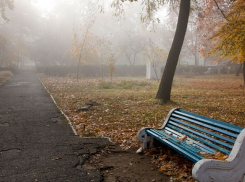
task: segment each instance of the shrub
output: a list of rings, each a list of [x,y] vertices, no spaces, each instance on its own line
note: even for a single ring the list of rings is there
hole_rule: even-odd
[[[208,69],[207,67],[203,66],[191,66],[191,69],[194,74],[199,75],[204,75],[205,73]]]
[[[124,89],[131,89],[133,87],[134,83],[131,81],[122,81],[117,85],[120,87]]]
[[[201,75],[205,74],[205,73],[208,69],[208,67],[203,66],[187,65],[178,65],[176,69],[176,74],[183,75]]]
[[[75,66],[48,66],[44,67],[37,67],[38,74],[39,73],[43,73],[50,76],[66,76],[71,75],[75,76],[77,72],[77,67]],[[80,76],[83,77],[101,77],[101,67],[98,65],[82,65],[80,68]],[[115,72],[113,75],[116,77],[122,77],[131,76],[131,67],[128,65],[116,65],[115,68]],[[144,65],[135,65],[134,68],[134,72],[133,76],[145,76],[146,74],[146,66]],[[104,77],[108,76],[109,73],[108,72],[107,66],[103,66],[104,73],[103,74]]]
[[[0,71],[0,78],[1,76],[4,77],[11,77],[13,75],[12,72],[8,71]]]
[[[112,83],[106,82],[100,82],[99,87],[99,88],[104,89],[112,89],[113,88]]]

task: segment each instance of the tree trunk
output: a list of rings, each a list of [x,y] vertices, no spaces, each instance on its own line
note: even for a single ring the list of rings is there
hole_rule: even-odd
[[[77,82],[79,80],[80,76],[80,61],[79,59],[77,66]]]
[[[239,76],[240,75],[241,67],[242,69],[242,64],[241,62],[237,68],[237,70],[235,76]]]
[[[208,58],[204,57],[204,66],[207,66],[207,59]]]
[[[243,62],[243,73],[244,85],[245,87],[245,62]]]
[[[103,76],[104,72],[103,69],[103,65],[101,65],[101,72],[102,82],[103,80]]]
[[[190,10],[190,0],[181,0],[179,13],[177,26],[173,42],[168,56],[167,61],[162,77],[156,97],[158,99],[159,99],[164,103],[165,103],[170,100],[170,96],[171,92],[172,84],[176,68],[181,50],[183,43],[188,23],[189,14]]]
[[[198,46],[199,48],[198,44],[198,40],[197,33],[195,35],[195,47],[196,45],[195,54],[195,65],[198,66],[199,66],[199,55]]]

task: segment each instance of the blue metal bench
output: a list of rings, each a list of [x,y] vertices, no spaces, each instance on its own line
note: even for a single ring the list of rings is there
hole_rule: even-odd
[[[171,110],[160,129],[148,128],[142,128],[137,135],[138,140],[142,142],[142,149],[150,148],[153,147],[156,140],[176,151],[195,163],[195,165],[192,170],[192,174],[195,179],[199,181],[241,181],[245,180],[244,173],[245,175],[245,143],[245,132],[244,128],[196,114],[177,108],[172,110]],[[216,151],[229,156],[225,161],[214,159],[204,159],[209,155],[213,155]]]

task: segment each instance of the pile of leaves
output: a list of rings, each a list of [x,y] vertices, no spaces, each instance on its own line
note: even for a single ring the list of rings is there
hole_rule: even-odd
[[[132,147],[139,147],[140,145],[136,138],[137,133],[141,127],[148,127],[159,128],[170,110],[177,107],[199,114],[244,127],[245,111],[245,103],[241,101],[245,95],[242,77],[236,77],[233,75],[207,75],[205,76],[198,76],[189,78],[179,77],[175,77],[173,85],[171,101],[167,104],[162,105],[155,97],[158,87],[158,82],[151,80],[146,80],[143,78],[115,78],[111,84],[110,80],[102,81],[98,78],[81,79],[77,82],[76,79],[65,77],[42,77],[41,79],[55,99],[58,105],[70,119],[79,135],[83,137],[110,137],[113,142],[119,143],[123,149],[128,149]],[[192,163],[176,154],[169,151],[160,153],[154,160],[159,166],[159,170],[170,175],[174,175],[179,179],[188,178],[191,173]],[[86,111],[79,110],[86,105],[86,102],[91,100],[98,103]],[[221,156],[218,158],[225,158],[225,156]]]
[[[191,175],[192,168],[193,166],[193,162],[192,162],[178,153],[165,146],[164,148],[160,147],[148,149],[145,154],[147,156],[151,156],[152,158],[152,162],[156,164],[157,168],[157,170],[168,176],[171,176],[174,181],[178,180],[191,182],[194,181]],[[156,169],[151,169],[154,170]]]

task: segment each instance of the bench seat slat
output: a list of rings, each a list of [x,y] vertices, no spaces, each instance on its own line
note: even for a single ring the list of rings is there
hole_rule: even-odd
[[[172,125],[168,125],[168,127],[172,129],[180,132],[196,140],[197,141],[199,141],[213,148],[223,152],[226,154],[230,154],[230,151],[212,143],[211,142],[197,136],[192,134],[192,133],[190,130],[191,133],[185,131]],[[198,133],[197,131],[195,134]]]
[[[233,146],[221,141],[215,139],[199,132],[193,130],[178,124],[172,121],[169,121],[167,126],[170,124],[175,126],[179,128],[190,132],[191,133],[193,133],[198,136],[205,138],[205,139],[213,142],[220,145],[224,145],[223,146],[228,148],[231,149],[233,148]]]
[[[177,140],[175,137],[171,136],[170,136],[165,132],[164,132],[157,130],[152,130],[152,132],[160,136],[161,136],[163,137],[159,139],[162,140],[166,140],[173,143],[178,146],[183,150],[189,152],[187,153],[191,153],[192,156],[200,158],[204,158],[204,156],[199,154],[200,153],[197,153],[202,151],[198,148],[196,148],[192,145],[188,145],[186,142],[186,141]]]
[[[191,134],[189,135],[185,134],[188,136],[188,141],[192,141],[193,143],[192,145],[196,148],[200,148],[200,151],[203,151],[208,154],[212,154],[216,152],[215,151],[214,149],[207,146],[197,141],[192,139],[193,138]],[[177,137],[181,138],[180,137],[184,135],[182,134],[181,134],[178,132],[168,127],[167,128],[166,126],[164,131],[168,132],[166,133],[171,133],[175,136],[173,137]]]
[[[227,123],[220,121],[210,118],[196,114],[188,112],[189,111],[185,111],[181,109],[177,109],[179,110],[175,110],[174,113],[177,113],[181,115],[184,115],[190,118],[199,120],[205,123],[211,124],[211,125],[219,127],[230,131],[237,132],[239,134],[242,130],[243,128],[238,126]]]
[[[168,136],[168,134],[163,132],[159,132],[158,130],[152,129],[148,129],[146,130],[147,134],[148,134],[156,138],[158,138],[158,140],[176,151],[180,153],[187,158],[194,162],[196,162],[204,158],[204,157],[200,155],[192,150],[186,150],[188,149],[186,145],[182,142],[179,143],[175,141],[172,137]],[[165,139],[164,138],[164,137],[170,137]]]
[[[186,150],[191,150],[195,155],[199,156],[201,154],[196,153],[202,151],[200,148],[197,148],[192,145],[188,145],[186,141],[182,141],[177,139],[177,138],[173,136],[168,134],[166,131],[162,131],[153,129],[150,129],[151,132],[156,134],[158,135],[160,140],[166,140],[174,142],[182,146],[183,148],[183,145]]]
[[[170,121],[174,121],[181,124],[189,127],[202,132],[206,133],[221,139],[234,144],[235,142],[235,140],[226,137],[210,131],[204,129],[190,124],[174,118],[170,117]]]
[[[238,134],[239,133],[232,133],[226,130],[221,129],[208,124],[203,123],[196,119],[195,120],[178,114],[173,113],[172,116],[174,117],[188,121],[201,126],[208,128],[221,133],[232,137],[237,138]]]

